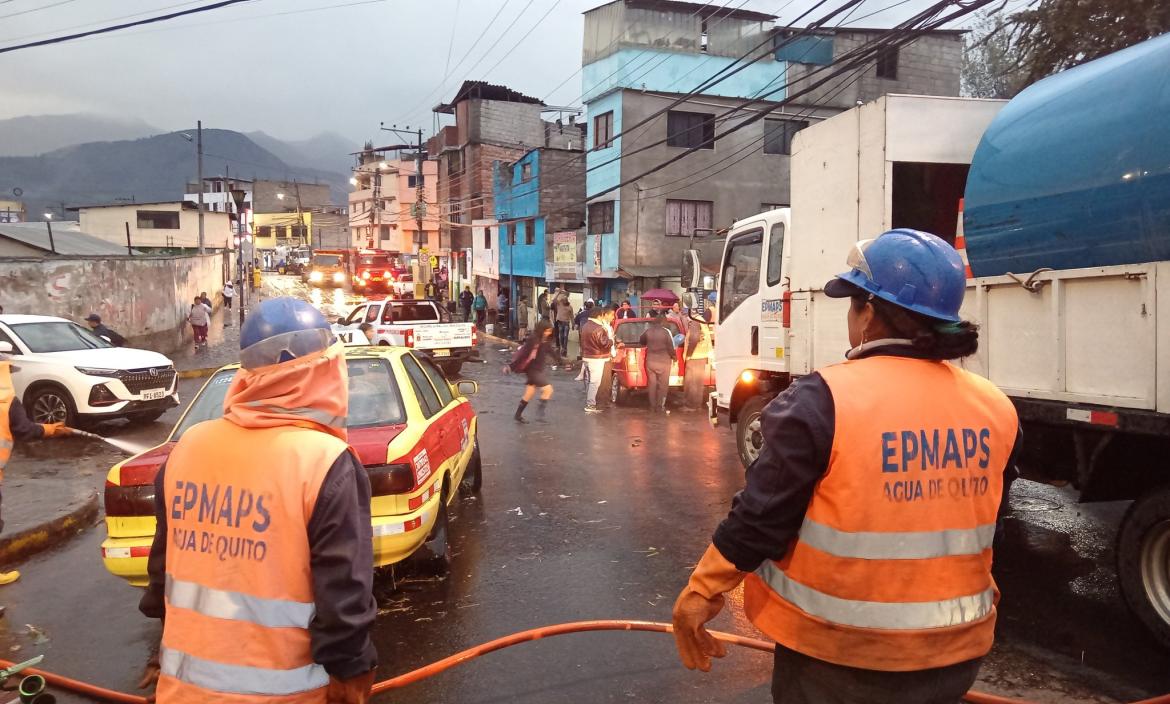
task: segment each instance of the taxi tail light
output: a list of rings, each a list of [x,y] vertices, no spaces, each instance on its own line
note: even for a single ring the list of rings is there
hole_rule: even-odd
[[[414,347],[414,330],[409,328],[404,330],[404,343],[405,347],[410,348]]]
[[[472,324],[472,333],[471,342],[472,346],[476,346],[478,343],[478,329]]]
[[[112,485],[108,483],[105,489],[105,515],[112,517],[154,516],[155,512],[155,488],[153,484],[128,486]]]
[[[409,493],[416,487],[416,483],[413,469],[410,464],[403,463],[399,464],[370,465],[366,467],[371,486],[371,492],[373,496],[380,496]]]

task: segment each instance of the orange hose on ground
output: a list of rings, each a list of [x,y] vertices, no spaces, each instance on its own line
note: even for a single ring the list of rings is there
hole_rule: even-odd
[[[376,683],[372,690],[374,694],[406,686],[438,674],[455,666],[492,652],[518,644],[564,634],[599,631],[639,631],[665,633],[673,633],[672,624],[656,622],[621,620],[594,620],[559,624],[532,629],[508,635],[468,649],[410,672]],[[148,704],[145,697],[103,688],[34,668],[28,668],[21,673],[30,675],[35,674],[43,676],[50,685],[71,691],[96,700],[121,704]],[[774,644],[761,640],[718,631],[710,631],[711,635],[720,641],[764,652],[774,652]],[[972,690],[963,699],[970,704],[1032,704],[1027,701],[983,693]],[[1132,703],[1137,704],[1170,704],[1170,693]],[[11,667],[14,663],[0,658],[0,667]]]

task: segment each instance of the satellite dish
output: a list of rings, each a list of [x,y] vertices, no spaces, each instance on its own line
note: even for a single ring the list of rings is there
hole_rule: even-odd
[[[15,197],[19,197],[23,195],[23,189],[19,188],[20,187],[16,187],[12,189],[12,192]]]

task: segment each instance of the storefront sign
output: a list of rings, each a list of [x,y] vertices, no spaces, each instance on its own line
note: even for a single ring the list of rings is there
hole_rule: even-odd
[[[571,274],[576,271],[577,261],[577,236],[574,231],[553,233],[553,254],[554,274],[559,277],[565,274]]]

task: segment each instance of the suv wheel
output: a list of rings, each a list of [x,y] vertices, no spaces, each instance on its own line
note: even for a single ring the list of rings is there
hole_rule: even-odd
[[[35,388],[26,393],[26,413],[33,422],[42,424],[57,423],[63,423],[69,426],[75,426],[77,421],[77,414],[76,407],[69,393],[59,386],[53,385],[43,385]]]

